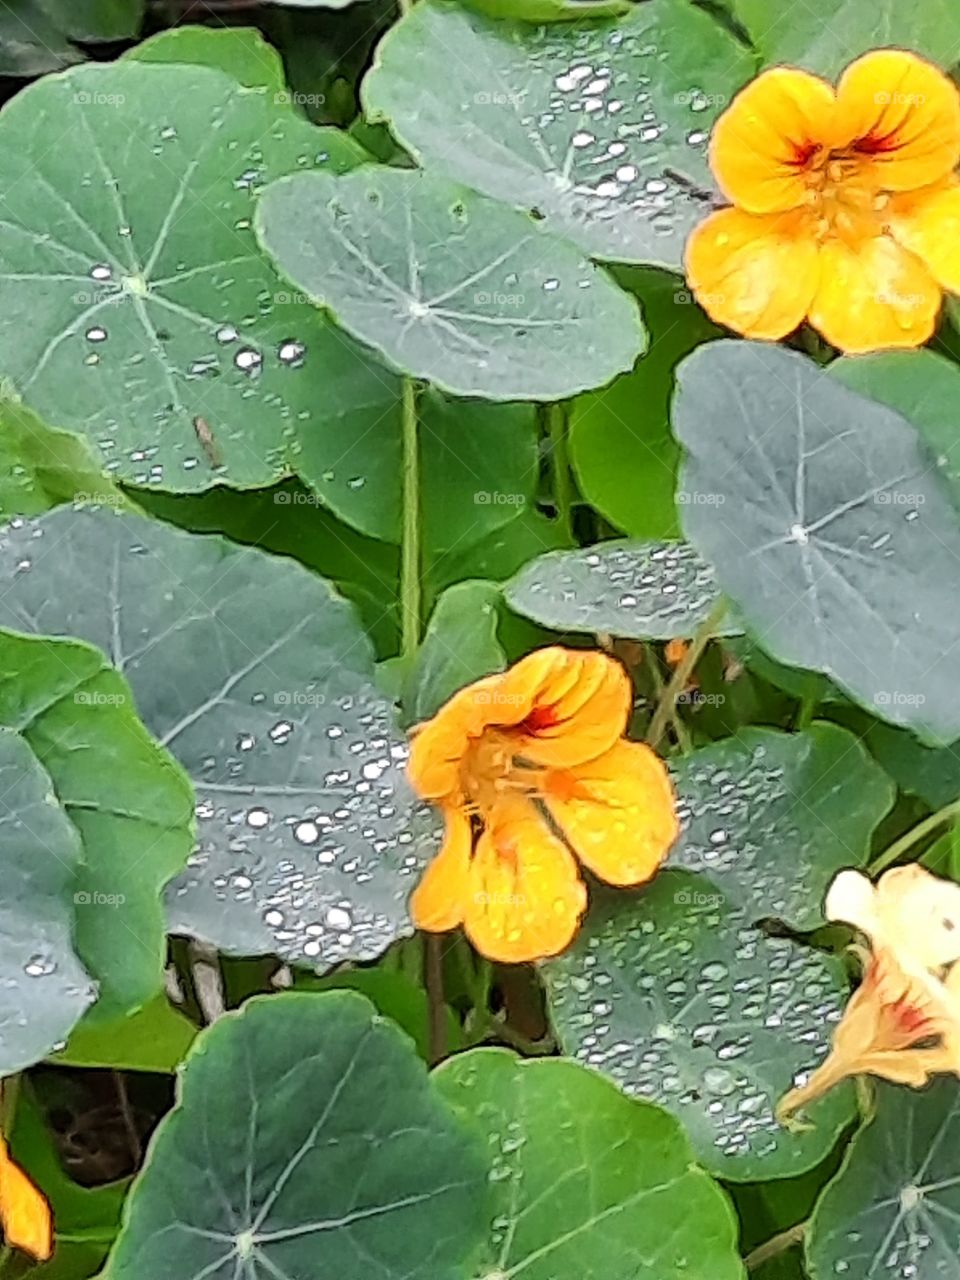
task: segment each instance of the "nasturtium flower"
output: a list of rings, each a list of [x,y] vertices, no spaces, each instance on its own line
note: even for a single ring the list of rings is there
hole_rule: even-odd
[[[732,205],[713,213],[695,229],[686,246],[686,272],[697,299],[713,319],[753,339],[783,339],[806,318],[832,344],[846,353],[920,345],[933,334],[943,291],[960,292],[960,183],[954,173],[960,154],[960,96],[952,81],[937,68],[909,52],[887,48],[868,53],[848,66],[836,87],[805,71],[786,67],[769,68],[743,89],[719,119],[711,137],[710,160],[716,181]]]
[[[917,864],[890,869],[875,886],[858,871],[840,872],[828,892],[824,911],[829,919],[852,924],[870,940],[872,950],[853,948],[863,964],[863,977],[835,1031],[831,1053],[803,1084],[784,1096],[777,1113],[785,1121],[847,1077],[870,1075],[919,1088],[934,1074],[960,1072],[960,886],[935,877]]]
[[[419,929],[445,931],[461,926],[481,954],[501,962],[532,961],[562,952],[575,936],[588,899],[577,860],[605,882],[620,886],[643,884],[654,875],[679,832],[673,790],[664,764],[648,746],[624,739],[632,701],[630,681],[622,666],[606,654],[552,647],[535,651],[502,674],[485,678],[459,691],[434,717],[416,731],[407,772],[417,793],[443,810],[445,840],[413,895],[410,910]]]
[[[50,1258],[53,1251],[52,1220],[49,1206],[44,1196],[10,1155],[5,1140],[0,1135],[0,1226],[5,1244],[22,1250],[41,1262]]]

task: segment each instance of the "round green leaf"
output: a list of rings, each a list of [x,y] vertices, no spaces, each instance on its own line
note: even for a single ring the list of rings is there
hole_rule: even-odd
[[[841,1276],[846,1280],[957,1280],[960,1275],[960,1115],[955,1078],[941,1078],[922,1091],[877,1082],[876,1113],[854,1138],[840,1173],[828,1186],[815,1209],[807,1239],[807,1258],[811,1276],[818,1280]]]
[[[186,1061],[177,1108],[161,1123],[145,1167],[127,1203],[122,1231],[104,1273],[104,1280],[199,1280],[203,1277],[241,1277],[245,1280],[315,1280],[319,1275],[366,1280],[460,1280],[467,1257],[482,1235],[486,1180],[479,1143],[435,1091],[409,1041],[357,994],[340,992],[322,995],[296,993],[254,1000],[208,1029]]]
[[[169,1003],[166,994],[160,994],[139,1010],[123,1018],[88,1025],[85,1021],[74,1029],[63,1049],[51,1057],[55,1063],[71,1066],[107,1068],[126,1071],[141,1071],[173,1073],[196,1038],[198,1030],[195,1024]]]
[[[0,365],[29,406],[52,424],[85,434],[99,449],[109,470],[126,479],[175,490],[203,489],[222,479],[238,485],[263,484],[296,468],[299,432],[308,437],[362,404],[370,360],[282,283],[257,248],[251,224],[256,188],[273,177],[309,166],[350,167],[365,154],[336,130],[317,130],[288,107],[274,104],[266,91],[246,91],[227,75],[205,67],[124,62],[80,69],[41,81],[13,99],[0,114],[0,277],[6,302],[0,314]],[[357,383],[340,383],[359,399],[328,399],[327,373],[357,368]]]
[[[888,352],[834,360],[827,371],[848,387],[897,411],[914,426],[928,447],[936,470],[946,479],[956,499],[960,503],[960,437],[955,408],[960,396],[960,371],[955,362],[928,350]]]
[[[864,739],[872,753],[903,791],[920,797],[934,810],[960,799],[960,742],[941,748],[927,748],[907,731],[875,723],[867,728]]]
[[[498,23],[454,4],[433,3],[415,8],[386,35],[361,90],[366,110],[374,119],[386,119],[408,150],[434,168],[490,196],[532,211],[592,255],[603,259],[679,266],[686,233],[710,210],[712,184],[704,155],[712,121],[753,71],[753,59],[717,22],[685,0],[649,0],[618,21],[602,21],[575,28]]]
[[[675,275],[659,272],[622,269],[617,277],[640,298],[646,323],[650,331],[650,350],[634,369],[616,379],[609,387],[577,398],[570,410],[570,453],[582,495],[616,527],[635,538],[675,538],[680,535],[674,496],[680,452],[669,428],[669,403],[674,387],[674,371],[678,361],[700,343],[719,334]]]
[[[660,1108],[630,1100],[602,1078],[568,1061],[523,1061],[504,1049],[481,1049],[450,1059],[433,1076],[445,1098],[481,1123],[492,1159],[493,1217],[483,1260],[469,1275],[480,1278],[524,1276],[526,1280],[633,1280],[648,1273],[660,1280],[741,1280],[744,1271],[736,1249],[737,1226],[730,1204],[709,1177],[692,1163],[692,1151],[680,1125]]]
[[[833,724],[818,724],[801,733],[787,734],[765,729],[746,729],[738,736],[713,743],[672,762],[683,832],[670,855],[671,865],[708,874],[728,899],[747,909],[753,921],[774,916],[804,931],[822,925],[821,901],[838,869],[863,864],[869,857],[872,833],[893,804],[896,790],[853,734]]]
[[[79,834],[60,806],[50,778],[24,738],[12,730],[0,727],[0,864],[3,868],[3,894],[0,900],[0,1076],[12,1075],[41,1059],[67,1034],[96,996],[96,989],[74,953],[72,941],[74,883],[82,854]]]
[[[408,749],[373,681],[373,651],[352,610],[326,583],[294,562],[138,517],[100,511],[60,509],[8,533],[0,551],[0,574],[8,586],[0,599],[0,624],[48,634],[78,635],[103,649],[129,680],[142,720],[187,769],[198,797],[198,848],[168,896],[170,929],[208,940],[227,952],[272,953],[322,969],[347,959],[371,959],[410,927],[405,901],[421,865],[435,850],[436,824],[432,811],[416,803],[403,774]],[[29,573],[15,571],[26,555],[33,561]]]
[[[609,1076],[627,1093],[657,1102],[681,1119],[702,1164],[727,1179],[752,1181],[793,1175],[822,1161],[853,1112],[851,1089],[836,1090],[819,1107],[816,1128],[797,1135],[780,1127],[773,1108],[800,1072],[809,1071],[823,1059],[847,994],[841,963],[790,940],[766,937],[754,924],[754,917],[721,890],[724,882],[685,872],[664,871],[640,896],[594,892],[594,906],[571,950],[544,966],[551,1011],[564,1051]]]
[[[798,65],[832,79],[859,55],[878,47],[895,47],[913,50],[947,69],[956,62],[960,45],[960,12],[951,0],[925,0],[924,4],[912,10],[897,0],[803,0],[803,4],[773,4],[768,0],[733,0],[733,10],[768,63]]]
[[[143,1005],[161,989],[166,958],[166,934],[161,891],[186,864],[194,840],[193,797],[188,781],[171,757],[152,740],[136,715],[129,687],[97,651],[87,645],[0,632],[0,723],[19,730],[50,775],[56,795],[80,835],[83,857],[76,879],[74,935],[78,954],[101,988],[96,1017],[114,1017]],[[16,571],[21,582],[29,579],[46,552],[46,544],[33,538],[28,548],[21,542]],[[20,540],[26,530],[10,528],[9,541]]]
[[[899,414],[844,387],[799,353],[764,344],[722,340],[699,349],[681,365],[673,425],[685,449],[683,525],[693,545],[713,564],[720,585],[764,648],[777,660],[829,675],[845,692],[880,717],[946,743],[960,737],[960,702],[955,695],[954,651],[960,624],[960,522],[943,479],[935,474],[917,431]]]
[[[256,223],[262,244],[297,287],[328,308],[345,329],[383,354],[398,371],[428,380],[453,393],[494,399],[559,399],[602,384],[631,365],[645,344],[638,305],[566,241],[553,237],[521,213],[478,196],[427,172],[368,166],[338,179],[321,173],[301,174],[277,181],[260,198]]]
[[[275,95],[274,101],[286,101],[286,83],[282,59],[276,48],[267,42],[257,28],[247,27],[212,28],[198,25],[187,25],[165,29],[125,53],[124,57],[143,62],[186,63],[221,69],[247,88],[265,88]]]
[[[618,638],[662,640],[693,635],[706,620],[720,598],[712,568],[688,545],[681,542],[606,542],[586,549],[551,551],[528,563],[505,587],[505,596],[512,609],[551,629],[608,634]],[[732,621],[719,627],[717,634],[739,634],[739,627]]]

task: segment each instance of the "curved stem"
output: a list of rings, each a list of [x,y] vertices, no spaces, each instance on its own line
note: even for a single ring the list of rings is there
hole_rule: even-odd
[[[805,1236],[808,1223],[803,1221],[773,1237],[753,1250],[745,1259],[745,1266],[749,1272],[757,1269],[766,1262],[779,1256],[795,1246],[803,1242]]]
[[[658,701],[646,738],[649,745],[656,748],[662,738],[668,722],[674,714],[677,700],[686,687],[695,668],[708,644],[727,611],[726,601],[720,598],[695,633],[683,658],[678,664]]]
[[[410,377],[402,380],[402,531],[400,584],[401,606],[401,651],[404,657],[410,657],[415,653],[420,641],[421,615],[421,563],[420,470],[418,432],[417,389]]]
[[[954,817],[960,816],[960,800],[955,800],[929,816],[907,832],[880,854],[868,867],[868,873],[874,875],[890,866],[918,842]]]
[[[572,539],[573,535],[572,515],[575,495],[568,454],[568,420],[566,406],[560,403],[552,403],[545,408],[546,420],[550,443],[551,471],[553,494],[562,526],[566,534]]]

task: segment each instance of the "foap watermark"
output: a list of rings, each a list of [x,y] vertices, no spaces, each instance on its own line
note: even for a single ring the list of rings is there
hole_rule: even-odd
[[[497,90],[491,91],[479,91],[473,95],[473,104],[480,106],[509,106],[515,108],[521,106],[526,95],[526,90],[516,92]]]
[[[716,893],[706,893],[697,890],[683,889],[674,893],[674,903],[678,905],[703,907],[716,907],[722,905],[724,901],[724,895]]]
[[[73,495],[73,503],[82,504],[94,505],[121,510],[129,508],[129,501],[124,494],[115,494],[92,492],[80,490]]]
[[[291,105],[303,107],[322,107],[326,102],[326,95],[321,93],[307,93],[286,90],[276,92],[273,97],[275,105]]]
[[[676,500],[679,505],[704,506],[722,506],[725,502],[725,495],[721,493],[701,491],[681,491],[676,495]]]
[[[880,91],[874,94],[874,101],[876,105],[891,105],[912,106],[923,105],[927,100],[926,95],[919,93],[907,93],[900,91]]]
[[[273,696],[274,705],[288,707],[321,707],[325,705],[327,700],[325,694],[319,692],[307,690],[282,690],[276,692]]]
[[[480,689],[473,694],[473,701],[478,705],[490,705],[495,706],[500,705],[509,706],[520,705],[525,701],[523,694],[507,694],[493,690],[484,690]]]
[[[526,900],[525,896],[521,894],[501,892],[479,892],[474,895],[475,904],[483,906],[521,906],[525,904]]]
[[[81,90],[73,94],[72,100],[75,105],[98,105],[119,106],[125,104],[126,98],[124,94],[110,93]]]
[[[525,294],[497,291],[478,291],[473,296],[475,304],[481,306],[493,305],[501,307],[515,307],[522,306],[525,301]]]
[[[875,693],[873,697],[873,704],[879,707],[916,707],[923,706],[926,701],[925,695],[897,690],[882,690]]]
[[[695,707],[707,706],[716,707],[723,705],[727,700],[726,695],[718,693],[705,693],[696,688],[690,688],[679,694],[676,700],[679,704]]]
[[[106,692],[98,690],[80,690],[73,694],[73,700],[76,704],[92,706],[117,706],[126,704],[128,700],[126,695],[121,692]]]
[[[317,495],[305,490],[277,491],[273,496],[273,501],[275,505],[314,506],[321,506],[321,501]]]
[[[498,491],[476,491],[473,496],[474,505],[495,506],[513,506],[520,507],[526,504],[526,495],[519,493],[510,493]]]
[[[896,490],[884,490],[875,494],[873,500],[876,505],[886,505],[908,507],[917,507],[923,505],[926,500],[925,494],[921,493]]]
[[[78,891],[73,896],[74,903],[79,906],[89,906],[117,908],[127,902],[124,894],[105,893],[98,891]]]

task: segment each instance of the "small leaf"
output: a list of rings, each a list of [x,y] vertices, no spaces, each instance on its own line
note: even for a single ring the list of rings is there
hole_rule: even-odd
[[[797,1135],[780,1127],[773,1107],[800,1071],[809,1071],[825,1056],[832,1027],[840,1016],[847,990],[841,963],[790,940],[766,937],[754,924],[752,916],[722,891],[722,882],[686,872],[664,872],[639,896],[594,893],[594,906],[571,951],[544,966],[551,1012],[564,1051],[610,1077],[628,1094],[657,1102],[682,1121],[700,1161],[712,1172],[727,1179],[751,1181],[794,1175],[822,1161],[853,1114],[852,1090],[847,1086],[832,1093],[818,1110],[816,1129]]]
[[[827,1187],[814,1212],[807,1239],[807,1260],[812,1276],[845,1276],[852,1280],[934,1280],[956,1280],[960,1275],[960,1113],[957,1103],[957,1080],[946,1076],[921,1091],[877,1081],[875,1114],[854,1138],[841,1171]]]
[[[198,25],[187,25],[163,30],[126,52],[122,57],[142,62],[185,63],[215,68],[223,71],[248,88],[263,88],[269,90],[275,102],[289,101],[282,59],[274,46],[268,43],[255,27],[212,28]]]
[[[405,902],[420,867],[436,848],[437,824],[434,812],[416,802],[404,778],[407,744],[393,723],[393,712],[375,688],[372,650],[352,608],[322,580],[292,561],[209,537],[191,535],[141,517],[62,508],[8,533],[0,552],[0,576],[8,585],[0,600],[0,623],[40,632],[79,635],[104,650],[129,681],[145,724],[182,764],[194,783],[198,804],[198,844],[187,870],[168,891],[169,928],[210,941],[225,951],[241,954],[273,953],[321,969],[348,959],[372,959],[410,926]],[[29,555],[32,567],[16,574],[16,566]]]
[[[510,608],[551,629],[607,634],[619,638],[642,640],[664,640],[693,635],[710,614],[720,598],[712,568],[687,543],[617,541],[571,551],[551,551],[529,562],[503,589]],[[739,627],[731,620],[720,627],[717,634],[739,634]]]
[[[426,629],[425,635],[407,680],[402,701],[407,722],[415,725],[431,718],[452,695],[467,684],[505,668],[506,656],[497,639],[498,613],[501,593],[496,584],[481,580],[463,582],[450,587],[440,596]]]
[[[679,267],[686,233],[710,208],[713,185],[704,155],[713,119],[754,71],[753,58],[706,13],[683,0],[647,0],[620,20],[538,28],[516,23],[497,23],[454,4],[434,3],[412,9],[385,37],[361,91],[368,116],[388,121],[402,144],[425,164],[485,194],[539,214],[550,229],[578,243],[588,253],[602,259]]]
[[[323,994],[297,993],[252,1000],[237,1014],[219,1021],[204,1034],[184,1067],[179,1103],[156,1133],[145,1168],[130,1197],[124,1226],[104,1273],[104,1280],[145,1280],[239,1274],[254,1280],[330,1275],[357,1280],[460,1280],[466,1259],[480,1241],[485,1215],[486,1173],[477,1139],[434,1090],[409,1041],[357,994],[340,992]]]
[[[69,1066],[107,1068],[126,1071],[174,1072],[197,1036],[197,1027],[169,1003],[165,994],[161,994],[133,1014],[120,1019],[98,1022],[93,1025],[82,1023],[73,1030],[65,1047],[50,1058],[54,1062]]]
[[[96,997],[96,990],[72,948],[75,880],[82,854],[80,836],[59,804],[50,778],[23,737],[9,728],[0,728],[0,861],[5,871],[0,913],[0,1076],[12,1075],[44,1057],[57,1042],[62,1040]]]
[[[736,1222],[729,1202],[709,1177],[692,1163],[692,1153],[680,1124],[657,1107],[628,1100],[607,1081],[573,1063],[553,1060],[525,1061],[502,1049],[480,1049],[450,1059],[433,1076],[443,1096],[482,1126],[492,1159],[493,1215],[483,1263],[471,1274],[488,1277],[522,1275],[528,1280],[634,1280],[655,1266],[656,1280],[741,1280],[743,1270],[736,1248]]]
[[[401,372],[433,382],[452,393],[495,399],[558,399],[604,383],[633,364],[646,339],[636,303],[568,243],[546,233],[528,217],[424,172],[369,166],[338,179],[318,173],[296,175],[276,182],[261,196],[256,219],[261,242],[291,281],[331,312],[344,329],[382,353]]]
[[[685,449],[682,520],[688,538],[716,570],[718,583],[762,646],[775,660],[827,674],[849,695],[880,718],[908,727],[937,743],[960,737],[960,702],[956,697],[952,655],[960,622],[960,523],[943,479],[935,474],[916,430],[899,413],[848,390],[799,353],[756,342],[720,341],[701,348],[681,364],[673,425]]]

